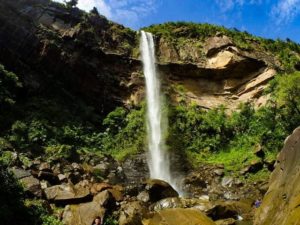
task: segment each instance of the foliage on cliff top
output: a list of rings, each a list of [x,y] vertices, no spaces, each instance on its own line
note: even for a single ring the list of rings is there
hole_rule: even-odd
[[[220,35],[225,35],[231,38],[234,44],[241,49],[251,51],[251,50],[266,51],[276,55],[282,64],[283,68],[288,71],[294,71],[294,67],[300,60],[300,45],[288,39],[286,41],[278,39],[276,40],[266,39],[252,35],[245,31],[242,32],[234,28],[230,29],[224,27],[205,23],[201,24],[194,23],[190,22],[169,22],[164,24],[152,25],[142,29],[152,33],[158,36],[167,38],[175,42],[179,40],[180,38],[197,39],[201,42],[203,42],[209,37]]]

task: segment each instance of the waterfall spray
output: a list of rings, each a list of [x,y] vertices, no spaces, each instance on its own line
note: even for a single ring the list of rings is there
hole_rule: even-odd
[[[164,180],[170,184],[177,190],[176,185],[171,175],[170,168],[170,161],[169,156],[166,149],[165,141],[163,135],[163,121],[167,118],[163,118],[162,107],[162,97],[160,84],[160,80],[158,74],[156,70],[155,59],[155,47],[153,38],[152,34],[147,32],[141,31],[141,42],[140,49],[141,49],[145,80],[146,81],[147,113],[147,121],[148,143],[149,152],[148,163],[151,178]]]

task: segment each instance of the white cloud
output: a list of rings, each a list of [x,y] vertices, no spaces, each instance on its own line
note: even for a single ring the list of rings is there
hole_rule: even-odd
[[[300,0],[279,0],[278,4],[277,4],[273,7],[271,11],[271,15],[276,24],[279,25],[285,24],[291,21],[297,16],[299,15],[300,11]]]
[[[128,26],[137,26],[140,19],[147,16],[156,11],[158,0],[79,0],[78,7],[84,10],[88,11],[92,9],[93,7],[97,7],[99,13],[103,15],[112,20]],[[56,1],[63,2],[63,0],[54,0]]]
[[[234,7],[238,6],[242,6],[246,4],[250,5],[257,4],[261,4],[263,0],[215,0],[216,4],[220,7],[221,11],[224,12],[232,10]]]

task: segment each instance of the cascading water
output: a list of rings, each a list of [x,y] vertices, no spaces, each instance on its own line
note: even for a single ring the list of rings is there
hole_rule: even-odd
[[[147,120],[148,142],[149,153],[148,162],[150,173],[150,177],[156,179],[160,179],[165,181],[172,185],[176,190],[177,188],[175,183],[172,178],[170,170],[170,162],[169,157],[166,150],[165,142],[163,136],[163,122],[167,120],[163,117],[162,108],[162,97],[160,89],[160,81],[156,70],[155,59],[155,49],[154,42],[152,34],[147,32],[141,31],[141,45],[140,47],[142,55],[142,59],[144,68],[144,74],[146,82],[147,108]]]

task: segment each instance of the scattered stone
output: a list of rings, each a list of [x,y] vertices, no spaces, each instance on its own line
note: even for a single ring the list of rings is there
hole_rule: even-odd
[[[46,197],[49,201],[51,201],[64,204],[76,202],[83,202],[89,199],[90,199],[90,194],[89,187],[83,184],[80,183],[74,186],[70,184],[63,184],[54,186],[47,188],[44,190]]]
[[[26,170],[18,168],[13,167],[13,168],[9,170],[14,174],[14,176],[18,179],[20,179],[31,176],[31,174],[29,170]]]
[[[67,175],[68,182],[69,180],[72,184],[76,184],[79,183],[82,179],[82,177],[80,173],[76,172],[73,173],[73,172],[69,173]]]
[[[214,173],[219,176],[223,176],[224,174],[224,169],[216,169],[215,168]]]
[[[51,169],[51,167],[49,163],[45,162],[44,162],[40,164],[39,169],[40,171],[49,172],[53,172]]]
[[[143,191],[139,193],[137,197],[138,200],[144,202],[149,202],[150,200],[149,192],[145,191]]]
[[[26,192],[31,194],[37,197],[42,197],[42,192],[39,180],[33,177],[34,176],[28,176],[30,177],[25,177],[21,179],[20,180],[20,181],[23,185]]]
[[[59,180],[57,176],[51,172],[44,171],[40,171],[38,174],[38,179],[41,180],[45,180],[54,185],[57,184],[59,184]]]
[[[67,180],[67,178],[65,174],[58,174],[58,176],[57,176],[60,182],[66,182]]]
[[[100,164],[99,164],[93,167],[93,172],[98,174],[99,175],[103,177],[107,176],[109,172],[109,165],[106,163],[102,163]]]
[[[234,179],[231,177],[224,177],[221,182],[221,185],[224,187],[231,187],[233,183]]]
[[[78,163],[73,163],[71,164],[72,166],[74,171],[76,171],[82,173],[83,171],[82,165],[81,167]]]

